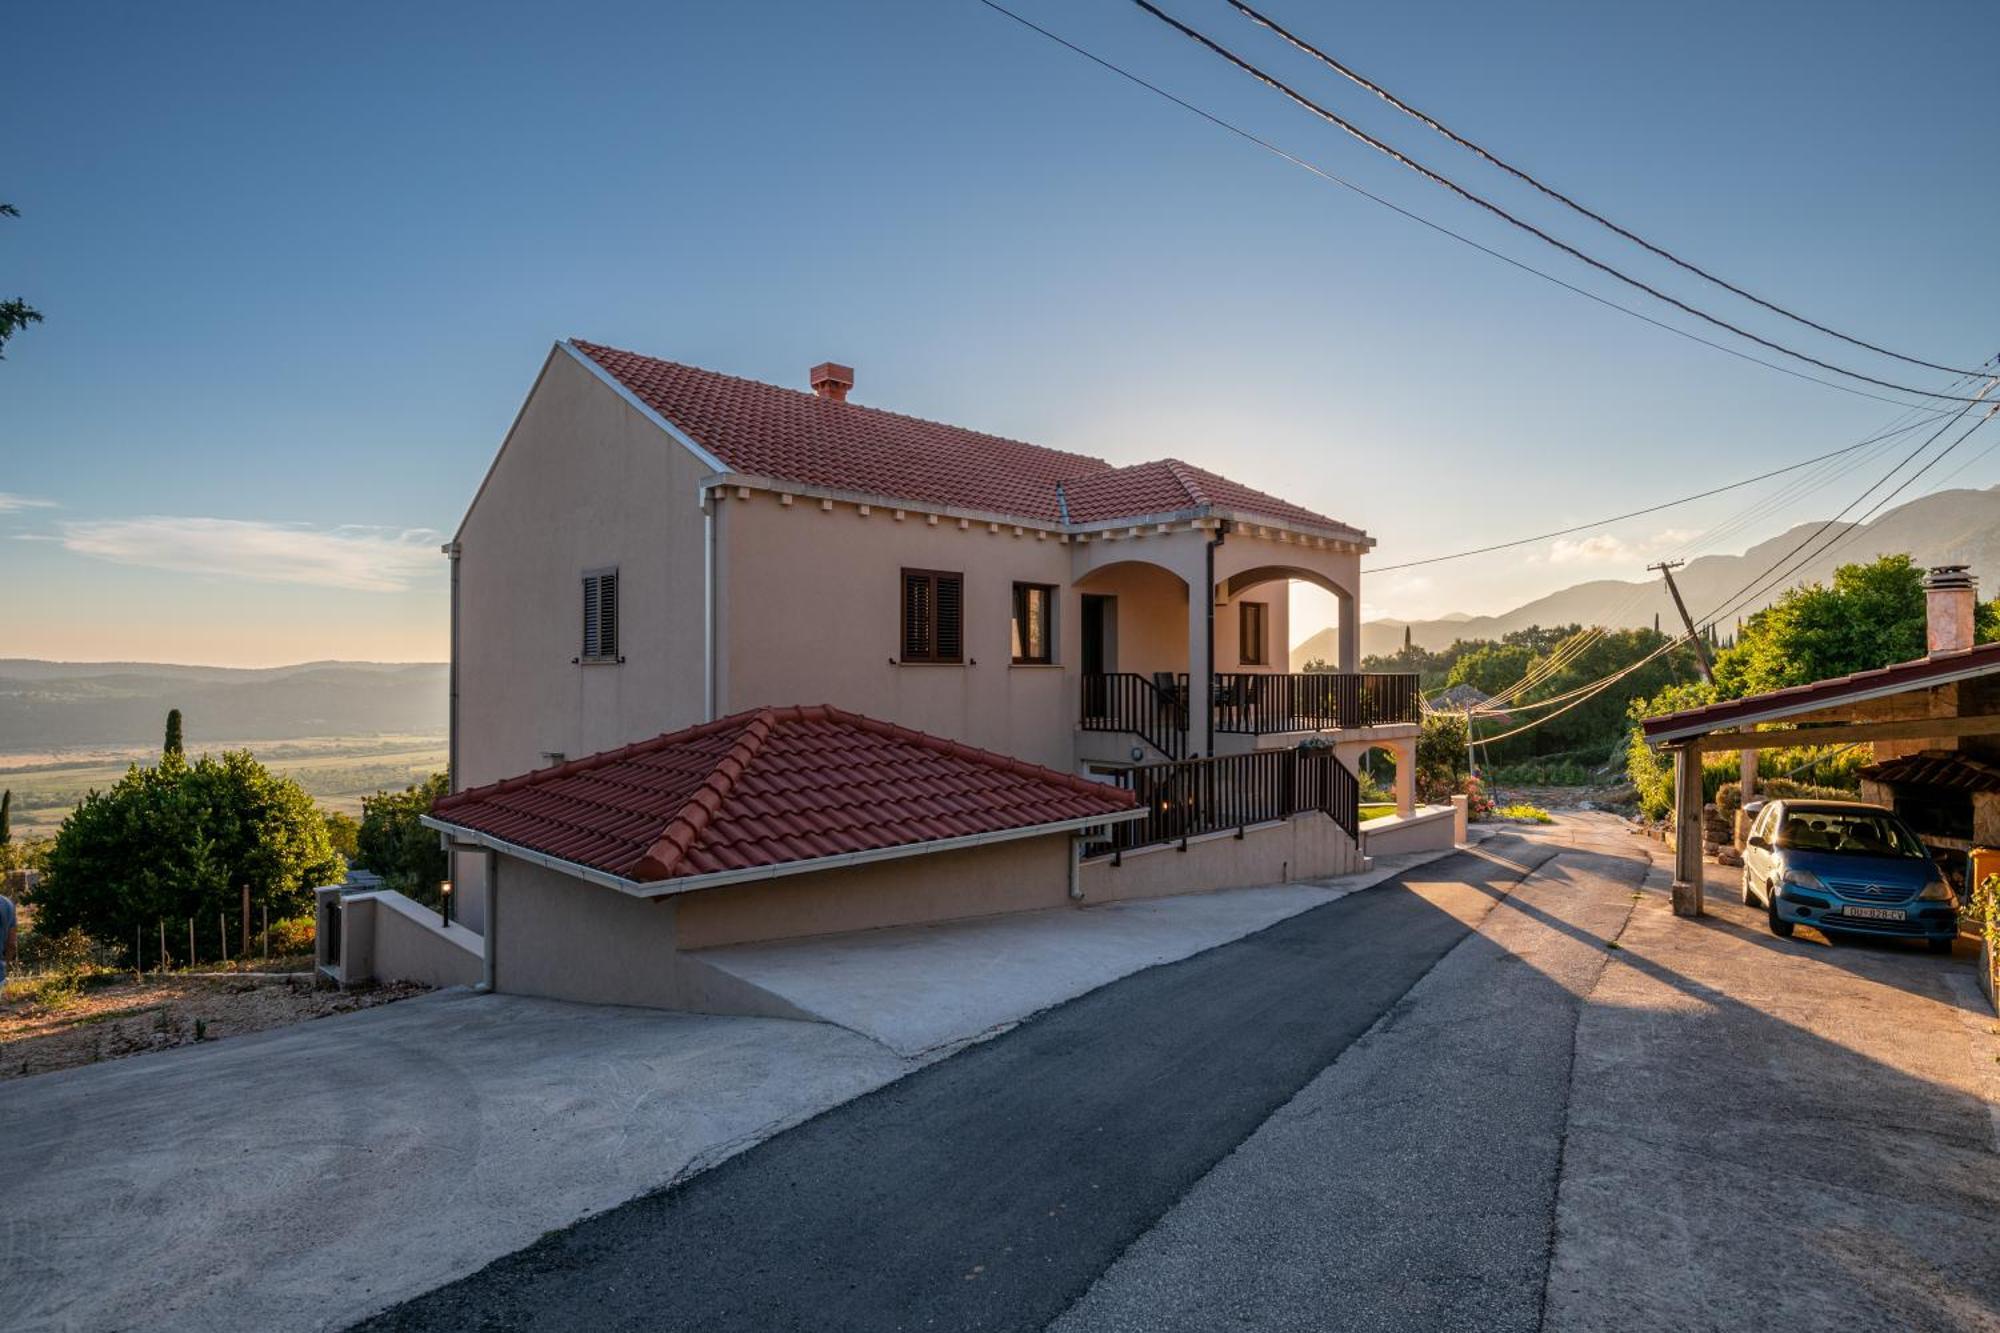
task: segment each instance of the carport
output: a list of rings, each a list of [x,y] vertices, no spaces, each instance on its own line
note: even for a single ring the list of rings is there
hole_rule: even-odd
[[[1700,916],[1703,910],[1701,755],[1708,753],[1867,742],[1873,745],[1874,798],[1894,805],[1942,851],[1960,851],[1978,845],[2000,845],[2000,785],[1977,780],[2000,766],[2000,643],[1973,645],[1977,582],[1964,566],[1933,567],[1926,579],[1929,654],[1916,660],[1647,719],[1642,725],[1646,740],[1671,752],[1674,759],[1675,915]],[[1752,766],[1745,762],[1745,799],[1750,798]]]

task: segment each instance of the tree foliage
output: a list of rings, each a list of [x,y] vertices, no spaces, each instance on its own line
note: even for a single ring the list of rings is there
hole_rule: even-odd
[[[448,775],[441,771],[399,793],[381,792],[363,799],[363,815],[358,836],[359,861],[365,868],[381,876],[389,887],[427,901],[448,874],[448,859],[440,844],[439,835],[419,821],[448,790]]]
[[[169,710],[166,721],[162,751],[163,755],[184,755],[183,730],[183,721],[181,711],[177,708]]]
[[[39,928],[55,934],[75,926],[100,939],[124,942],[138,928],[195,918],[202,949],[214,936],[210,927],[219,913],[240,913],[242,889],[248,887],[252,904],[282,918],[310,909],[312,887],[338,879],[343,872],[317,808],[297,782],[272,775],[245,750],[189,761],[171,754],[150,768],[134,764],[108,792],[92,791],[65,820],[48,853],[45,876],[33,894]]]
[[[1629,711],[1632,727],[1627,769],[1649,809],[1662,810],[1671,803],[1663,761],[1647,749],[1635,724],[1641,719],[1920,658],[1927,648],[1927,611],[1922,572],[1906,554],[1894,554],[1837,568],[1830,585],[1813,584],[1789,589],[1771,606],[1750,616],[1732,645],[1714,657],[1715,684],[1686,680],[1633,700]],[[2000,604],[1990,602],[1977,608],[1975,631],[1980,642],[2000,640]]]
[[[4,353],[7,342],[14,334],[31,324],[43,322],[43,315],[20,298],[14,298],[0,302],[0,359],[4,359]],[[0,203],[0,217],[19,217],[19,210],[12,204]]]
[[[328,831],[329,838],[336,852],[352,865],[361,865],[359,851],[359,820],[343,812],[322,809],[321,814]]]

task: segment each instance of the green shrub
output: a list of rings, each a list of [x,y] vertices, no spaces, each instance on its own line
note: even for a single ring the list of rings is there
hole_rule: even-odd
[[[306,914],[287,918],[271,923],[269,937],[269,951],[274,956],[294,956],[313,952],[316,939],[316,922],[312,915]]]
[[[1833,787],[1810,785],[1781,778],[1759,779],[1757,797],[1767,799],[1851,800],[1857,795],[1854,791]],[[1714,799],[1719,813],[1732,821],[1741,803],[1739,779],[1721,783],[1715,794]]]
[[[1541,824],[1550,824],[1554,822],[1553,816],[1543,809],[1528,803],[1514,803],[1497,809],[1495,813],[1500,818],[1518,822]]]

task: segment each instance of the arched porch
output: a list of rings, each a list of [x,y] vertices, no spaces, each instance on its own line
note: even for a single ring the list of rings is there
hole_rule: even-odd
[[[1414,736],[1418,705],[1415,676],[1358,673],[1358,559],[1353,552],[1320,549],[1254,532],[1195,527],[1168,531],[1134,528],[1075,546],[1073,590],[1078,599],[1081,732],[1126,733],[1139,739],[1132,753],[1103,738],[1078,747],[1085,763],[1136,763],[1279,748],[1317,734],[1392,727]],[[1290,672],[1290,589],[1295,580],[1324,590],[1337,599],[1341,669],[1334,672]]]

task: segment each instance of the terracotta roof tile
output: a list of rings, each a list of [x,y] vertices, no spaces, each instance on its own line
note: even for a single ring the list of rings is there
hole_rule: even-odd
[[[1133,807],[1133,796],[1120,789],[826,706],[756,710],[446,797],[433,810],[439,820],[551,856],[637,881],[657,881],[1115,814]]]
[[[829,489],[1013,516],[1045,523],[1094,523],[1209,507],[1236,510],[1284,522],[1342,529],[1346,524],[1172,458],[1118,469],[1103,460],[732,376],[579,340],[570,343],[654,411],[736,472]]]

